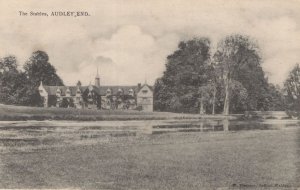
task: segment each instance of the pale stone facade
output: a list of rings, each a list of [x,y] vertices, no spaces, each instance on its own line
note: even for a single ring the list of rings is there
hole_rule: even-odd
[[[143,85],[139,91],[137,95],[137,105],[139,105],[143,107],[143,110],[150,112],[154,111],[153,110],[153,92],[151,87],[147,85]]]

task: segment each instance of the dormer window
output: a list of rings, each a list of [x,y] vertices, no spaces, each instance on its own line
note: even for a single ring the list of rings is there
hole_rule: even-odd
[[[76,94],[77,96],[81,95],[81,93],[80,89],[77,89]]]
[[[71,93],[69,87],[66,91],[66,96],[70,96]]]
[[[131,89],[127,92],[129,92],[129,95],[133,96],[134,94],[134,93],[133,89]]]
[[[118,90],[118,94],[122,94],[123,92],[123,90],[119,88]]]
[[[111,90],[109,89],[106,90],[106,95],[111,95]]]
[[[91,91],[93,90],[93,86],[90,84],[88,88],[90,92]]]
[[[61,96],[61,90],[58,88],[56,91],[56,96]]]

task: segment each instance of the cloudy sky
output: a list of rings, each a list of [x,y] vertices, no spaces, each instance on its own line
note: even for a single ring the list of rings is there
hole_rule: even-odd
[[[16,55],[21,65],[25,62],[33,51],[40,50],[46,51],[50,57],[50,61],[56,68],[58,73],[67,85],[74,85],[79,79],[85,84],[93,81],[98,66],[102,84],[134,84],[146,81],[152,85],[156,78],[161,76],[165,68],[166,56],[172,53],[177,47],[178,41],[204,36],[211,38],[214,46],[221,37],[234,33],[248,34],[257,40],[262,50],[263,61],[262,65],[269,78],[269,81],[278,84],[282,84],[288,72],[296,63],[300,63],[300,1],[288,0],[217,0],[213,1],[203,0],[170,0],[166,1],[156,0],[96,0],[92,1],[78,0],[50,0],[46,1],[34,0],[0,0],[0,57],[11,54]],[[92,16],[82,17],[50,17],[51,11],[87,11]],[[49,17],[37,16],[19,16],[19,11],[29,12],[47,12]]]

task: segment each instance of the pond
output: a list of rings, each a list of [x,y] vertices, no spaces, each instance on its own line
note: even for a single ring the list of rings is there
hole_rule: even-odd
[[[148,121],[109,121],[87,122],[72,122],[65,121],[61,122],[55,121],[31,121],[1,122],[0,125],[0,146],[3,148],[8,147],[39,146],[43,145],[43,147],[58,145],[70,145],[87,141],[93,140],[94,144],[98,141],[112,141],[116,138],[124,138],[159,135],[161,134],[192,133],[203,133],[226,132],[234,132],[254,130],[283,130],[289,128],[297,128],[300,126],[300,122],[296,120],[269,120],[259,121],[255,120],[251,121],[221,120],[170,120],[172,121],[164,120],[152,120]]]

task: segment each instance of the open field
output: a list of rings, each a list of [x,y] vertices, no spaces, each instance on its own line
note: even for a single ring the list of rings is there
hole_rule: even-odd
[[[35,120],[65,120],[88,121],[116,120],[151,120],[174,119],[187,119],[210,118],[225,118],[221,115],[214,115],[216,116],[208,115],[188,114],[184,114],[161,112],[146,112],[130,110],[123,111],[121,110],[95,110],[67,108],[50,108],[32,107],[18,106],[4,105],[0,105],[0,120],[5,121]],[[230,116],[230,118],[237,118],[234,116]]]
[[[117,122],[113,121],[79,122],[42,121],[28,122],[0,122],[0,188],[67,188],[90,189],[215,189],[219,187],[229,187],[235,189],[250,187],[254,189],[290,189],[300,186],[300,125],[298,121],[283,122],[279,123],[275,120],[264,123],[244,123],[237,121],[231,121],[229,131],[223,131],[220,123],[210,124],[195,121],[189,122],[185,121],[135,121]]]

